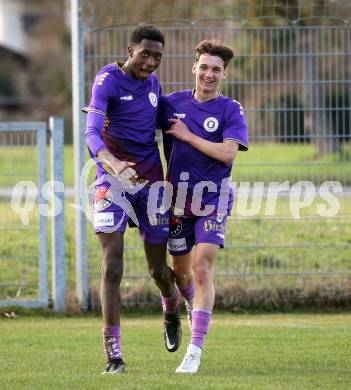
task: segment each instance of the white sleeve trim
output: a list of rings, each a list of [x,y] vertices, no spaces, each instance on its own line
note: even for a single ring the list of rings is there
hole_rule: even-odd
[[[86,107],[84,107],[83,110],[85,112],[91,112],[99,114],[103,116],[107,115],[106,114],[105,112],[97,109]]]
[[[247,148],[248,150],[248,144],[247,144],[240,140],[233,138],[224,138],[223,141],[226,140],[230,140],[234,141],[243,146]]]

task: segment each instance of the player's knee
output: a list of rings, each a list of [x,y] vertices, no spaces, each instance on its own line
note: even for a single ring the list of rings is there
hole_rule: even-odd
[[[202,284],[206,284],[210,281],[211,277],[211,273],[210,268],[205,266],[202,264],[195,264],[193,270],[193,275],[195,282],[196,283],[202,285]]]
[[[150,267],[149,270],[150,276],[155,280],[159,282],[162,282],[168,279],[170,274],[169,271],[168,267],[165,265],[161,265],[163,266],[158,266]]]
[[[186,270],[182,269],[181,267],[173,266],[173,270],[176,280],[178,283],[187,282],[191,277],[191,273]]]
[[[104,280],[109,282],[111,283],[115,283],[120,284],[123,274],[123,264],[122,257],[117,254],[112,253],[108,253],[103,256],[102,267],[102,276]]]

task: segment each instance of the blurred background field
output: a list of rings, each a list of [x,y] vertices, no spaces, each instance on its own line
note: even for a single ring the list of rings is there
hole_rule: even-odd
[[[350,144],[345,143],[338,153],[331,153],[319,158],[317,145],[305,144],[261,143],[254,142],[247,153],[239,153],[232,171],[232,182],[252,182],[263,181],[267,183],[271,181],[283,182],[287,180],[292,183],[305,180],[313,182],[317,186],[326,181],[340,181],[344,187],[351,186],[351,173]],[[0,176],[0,187],[13,187],[18,181],[32,178],[36,182],[35,174],[37,170],[37,163],[35,159],[28,165],[29,151],[19,145],[18,147],[3,147],[0,157],[0,164],[4,171]],[[66,188],[72,188],[74,184],[73,153],[73,145],[66,145],[64,151],[64,175],[65,179],[64,183]],[[50,168],[50,162],[48,158],[48,172]]]

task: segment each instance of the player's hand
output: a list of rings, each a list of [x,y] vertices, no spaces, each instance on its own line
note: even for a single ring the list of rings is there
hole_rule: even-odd
[[[98,157],[103,167],[107,172],[113,176],[117,177],[122,183],[125,188],[132,188],[136,183],[138,176],[134,168],[135,164],[134,162],[122,161],[117,159],[112,153],[105,149],[100,151],[99,152]]]
[[[137,178],[136,172],[132,167],[136,164],[132,162],[122,161],[116,159],[113,161],[107,161],[109,162],[103,164],[104,168],[107,164],[106,170],[110,173],[118,177],[120,176],[127,177],[133,177]]]
[[[132,167],[135,166],[135,163],[124,161],[120,161],[116,159],[115,160],[103,163],[103,167],[107,172],[116,177],[120,180],[125,188],[128,189],[132,188],[136,183],[138,176],[136,172]]]
[[[123,185],[126,189],[130,189],[134,187],[137,183],[137,180],[138,176],[136,172],[131,166],[133,166],[136,164],[127,162],[121,162],[123,163],[121,164],[126,163],[129,165],[119,174],[118,178],[119,177]]]
[[[111,122],[107,115],[104,117],[104,124],[103,129],[106,130],[107,130],[110,125]]]
[[[168,120],[168,121],[172,123],[171,127],[170,128],[166,133],[175,137],[182,141],[187,142],[189,142],[191,138],[194,135],[190,131],[186,124],[183,122],[178,118],[172,118]]]

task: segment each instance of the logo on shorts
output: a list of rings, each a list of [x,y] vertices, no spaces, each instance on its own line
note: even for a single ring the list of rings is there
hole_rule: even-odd
[[[209,132],[213,132],[217,130],[218,128],[218,120],[214,117],[210,117],[205,120],[203,125],[205,130]]]
[[[149,98],[150,102],[153,107],[157,107],[157,102],[158,102],[156,94],[152,92],[150,92],[148,96],[149,96]]]
[[[175,216],[172,216],[170,219],[170,236],[173,237],[178,235],[182,230],[182,222],[180,218]]]
[[[186,240],[184,237],[179,239],[171,238],[168,241],[168,248],[173,251],[182,251],[187,249]]]
[[[148,216],[149,222],[151,226],[163,226],[167,227],[167,231],[169,231],[168,224],[169,226],[169,220],[168,216],[163,216],[162,214],[160,215],[150,215]]]
[[[216,217],[216,222],[218,223],[222,223],[224,219],[224,214],[222,214],[218,213]]]
[[[114,213],[112,212],[106,212],[104,213],[98,213],[94,215],[94,228],[97,228],[110,227],[114,226]]]
[[[95,210],[97,211],[101,211],[109,207],[112,203],[112,197],[113,199],[112,193],[110,189],[106,187],[100,187],[96,190],[95,197]]]
[[[207,232],[213,231],[224,232],[224,226],[222,223],[218,223],[212,220],[209,220],[209,219],[205,221],[204,220],[203,229],[206,233]]]
[[[156,215],[151,215],[147,218],[149,218],[149,222],[151,226],[156,226],[157,224],[157,219]]]

